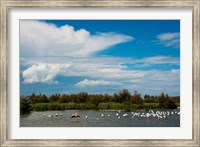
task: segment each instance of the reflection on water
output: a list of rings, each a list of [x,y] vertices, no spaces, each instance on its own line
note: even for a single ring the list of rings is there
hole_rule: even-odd
[[[28,115],[21,115],[20,118],[20,127],[180,127],[180,113],[178,109],[176,110],[165,110],[161,111],[145,112],[105,112],[90,110],[82,110],[84,111],[78,110],[56,111],[34,112],[33,112]],[[72,118],[70,117],[77,111],[80,116],[81,117]]]

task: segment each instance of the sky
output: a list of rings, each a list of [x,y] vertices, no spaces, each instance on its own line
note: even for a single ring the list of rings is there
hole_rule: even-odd
[[[57,93],[66,94],[78,93],[83,91],[94,94],[112,94],[126,88],[133,94],[135,90],[142,94],[158,95],[162,92],[166,93],[172,96],[180,96],[180,20],[20,20],[20,95],[31,95],[32,93],[49,95]]]

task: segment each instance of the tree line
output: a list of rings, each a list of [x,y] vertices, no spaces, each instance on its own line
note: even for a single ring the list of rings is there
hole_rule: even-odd
[[[162,92],[160,95],[156,96],[147,95],[147,94],[142,97],[141,94],[136,91],[132,94],[126,89],[122,90],[112,95],[106,94],[89,94],[86,92],[81,92],[77,94],[55,94],[48,96],[44,94],[41,94],[37,95],[33,93],[32,95],[28,96],[21,96],[20,99],[20,112],[22,113],[26,113],[31,111],[35,111],[58,110],[81,109],[85,110],[86,109],[104,110],[107,109],[116,109],[128,111],[136,110],[141,109],[176,109],[180,104],[180,96],[172,97],[169,96],[169,95]]]

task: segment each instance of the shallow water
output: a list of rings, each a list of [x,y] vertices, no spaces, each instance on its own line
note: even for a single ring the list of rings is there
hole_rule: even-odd
[[[165,118],[159,118],[151,116],[147,118],[148,117],[140,117],[134,116],[136,117],[132,118],[132,113],[130,112],[120,112],[119,114],[120,118],[118,118],[115,114],[119,112],[105,112],[90,110],[78,110],[56,111],[34,112],[33,112],[28,115],[21,115],[20,118],[20,127],[180,127],[180,117],[181,116],[176,113],[180,111],[177,109],[175,110],[163,110],[164,112],[169,111],[171,115],[166,115]],[[80,118],[71,118],[71,115],[77,111],[80,116]],[[48,115],[53,115],[53,117],[49,119]],[[142,113],[146,114],[146,112],[140,112],[140,116]],[[123,116],[123,114],[127,114],[127,116]],[[102,113],[105,116],[101,117]],[[85,116],[88,116],[88,119],[85,118]],[[62,112],[62,116],[59,115]],[[56,118],[55,114],[58,114]]]

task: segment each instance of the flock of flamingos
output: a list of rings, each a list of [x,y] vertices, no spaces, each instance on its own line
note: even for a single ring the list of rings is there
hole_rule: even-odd
[[[114,114],[118,119],[122,119],[120,118],[131,116],[132,119],[137,118],[147,118],[152,117],[160,119],[163,119],[171,115],[180,115],[180,111],[175,110],[171,111],[158,111],[150,110],[147,112],[131,112],[131,114],[130,114],[123,112],[119,111]],[[47,114],[49,115],[44,114],[44,117],[46,117],[50,119],[56,118],[59,117],[63,117],[63,115],[61,112],[60,114],[56,113],[57,114]],[[79,112],[76,112],[71,115],[71,119],[76,119],[82,117],[86,119],[89,119],[88,115],[81,116],[77,113]],[[112,115],[110,114],[104,114],[102,113],[97,119],[106,117],[110,117]]]

